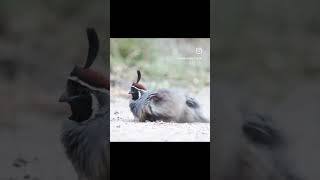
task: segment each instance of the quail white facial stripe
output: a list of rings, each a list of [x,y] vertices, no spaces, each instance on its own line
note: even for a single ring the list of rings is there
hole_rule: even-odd
[[[94,87],[85,82],[81,80],[77,77],[73,76],[71,76],[67,79],[72,80],[78,82],[80,84],[93,90],[96,90],[101,92],[108,93],[109,95],[109,91],[103,88],[100,88]]]
[[[99,108],[99,103],[96,97],[92,94],[90,94],[92,99],[92,108],[91,106],[92,110],[92,113],[89,119],[93,119],[97,113]]]
[[[145,90],[138,88],[135,86],[130,86],[132,87],[140,91],[146,92],[145,91]]]

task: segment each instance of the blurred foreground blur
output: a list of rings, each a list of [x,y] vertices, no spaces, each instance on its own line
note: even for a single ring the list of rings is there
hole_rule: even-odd
[[[212,52],[215,76],[213,80],[214,86],[213,103],[215,107],[215,123],[212,127],[212,136],[215,140],[211,145],[211,164],[212,179],[218,180],[227,179],[247,180],[266,179],[320,179],[318,168],[320,164],[320,157],[318,153],[320,149],[320,144],[317,139],[320,135],[319,91],[320,87],[320,21],[317,1],[293,1],[289,3],[285,1],[229,1],[217,1],[213,9],[215,17],[211,23],[214,35]],[[242,112],[244,108],[249,112],[269,115],[272,120],[272,128],[279,129],[281,136],[284,140],[284,147],[278,148],[266,148],[262,146],[256,146],[245,137],[242,126],[245,121]]]
[[[60,0],[52,1],[12,1],[6,0],[0,2],[0,105],[0,140],[1,144],[0,153],[0,179],[7,180],[29,179],[36,180],[66,180],[75,179],[75,173],[63,151],[59,136],[62,122],[68,118],[70,111],[68,106],[64,104],[58,104],[58,99],[65,87],[66,79],[75,64],[84,64],[87,54],[88,43],[85,30],[88,26],[96,28],[99,34],[102,46],[97,63],[102,71],[106,70],[105,50],[106,34],[107,17],[106,1],[64,1]]]

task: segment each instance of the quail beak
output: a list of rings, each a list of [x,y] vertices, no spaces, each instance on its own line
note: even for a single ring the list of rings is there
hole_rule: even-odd
[[[67,92],[65,92],[60,96],[59,101],[60,102],[69,102],[70,100],[70,99]]]
[[[130,92],[129,90],[128,94],[132,94],[131,90]]]
[[[70,95],[66,92],[65,92],[60,96],[59,101],[60,102],[67,102],[68,103],[76,99],[77,98],[81,97],[81,95],[72,96],[68,96]]]

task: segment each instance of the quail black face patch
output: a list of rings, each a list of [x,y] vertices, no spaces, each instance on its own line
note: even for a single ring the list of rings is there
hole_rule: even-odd
[[[132,100],[136,100],[140,98],[141,94],[141,93],[137,88],[133,87],[131,87],[131,89],[130,93],[132,96]]]
[[[70,80],[68,80],[67,85],[67,92],[69,101],[68,102],[71,108],[72,114],[69,118],[71,120],[78,121],[76,122],[81,122],[87,120],[88,120],[92,113],[92,98],[89,90],[87,87],[83,86],[77,82]]]

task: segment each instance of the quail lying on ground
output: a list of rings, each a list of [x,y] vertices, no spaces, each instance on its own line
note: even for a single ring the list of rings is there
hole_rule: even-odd
[[[80,180],[105,180],[109,179],[109,146],[108,142],[109,134],[109,126],[108,122],[109,118],[109,101],[110,97],[109,92],[109,79],[101,74],[89,68],[91,66],[97,55],[99,47],[99,43],[97,35],[94,29],[87,29],[87,34],[89,42],[89,50],[86,65],[82,68],[76,65],[71,73],[67,81],[66,90],[59,99],[59,102],[66,102],[71,106],[72,115],[64,123],[61,138],[62,143],[64,146],[66,154],[72,163],[77,173]]]
[[[168,89],[160,89],[156,91],[149,91],[141,84],[139,82],[141,78],[141,74],[140,71],[137,71],[138,77],[136,82],[132,83],[131,89],[128,93],[132,95],[132,99],[130,100],[129,107],[135,118],[142,122],[147,121],[154,121],[159,120],[167,122],[171,121],[180,123],[187,122],[208,122],[210,121],[203,116],[199,103],[195,99],[189,96],[182,92]]]

